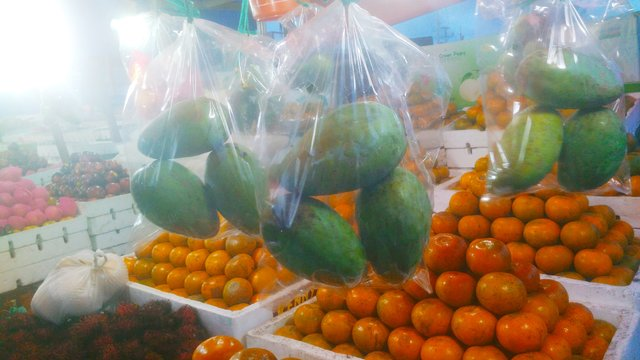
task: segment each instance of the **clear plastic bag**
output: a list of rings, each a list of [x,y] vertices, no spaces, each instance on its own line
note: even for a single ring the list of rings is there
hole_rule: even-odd
[[[497,67],[484,69],[481,78],[483,86],[483,103],[485,109],[501,109],[502,111],[485,111],[490,147],[490,167],[487,173],[487,192],[499,195],[511,194],[539,187],[560,187],[570,191],[584,191],[596,188],[606,183],[615,176],[614,182],[625,177],[623,162],[626,150],[626,138],[617,109],[623,90],[623,83],[616,65],[602,53],[571,2],[566,0],[540,0],[521,7],[519,15],[514,17],[502,39],[502,46]]]
[[[113,297],[125,288],[127,283],[127,269],[121,258],[117,254],[103,253],[100,249],[95,252],[88,250],[82,250],[76,254],[63,258],[47,276],[44,281],[38,288],[31,302],[31,309],[38,316],[55,323],[59,324],[66,318],[72,316],[79,316],[97,312]]]
[[[432,101],[441,118],[446,112],[451,85],[438,63],[415,47],[411,42],[352,2],[336,1],[298,29],[290,33],[276,51],[277,69],[273,84],[262,102],[257,153],[267,172],[270,186],[268,196],[257,201],[261,206],[262,233],[267,247],[282,264],[302,277],[329,284],[353,284],[379,276],[389,282],[399,283],[411,276],[418,264],[429,233],[431,206],[432,180],[426,168],[434,163],[441,144],[440,129],[417,131],[409,110],[408,98]],[[369,265],[374,275],[365,277]]]

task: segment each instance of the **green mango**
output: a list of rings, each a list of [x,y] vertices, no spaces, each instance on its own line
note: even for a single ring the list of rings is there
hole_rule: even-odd
[[[582,191],[596,188],[604,184],[615,175],[625,157],[626,149],[626,134],[616,113],[605,108],[590,110],[580,110],[567,121],[564,131],[564,141],[558,164],[558,181],[562,186],[571,191]]]
[[[267,184],[265,172],[251,151],[241,146],[227,143],[223,148],[211,152],[208,157],[205,174],[205,183],[207,196],[212,197],[220,213],[235,226],[246,233],[259,233],[259,217],[256,198],[267,199]]]
[[[246,87],[242,87],[233,92],[230,97],[229,101],[233,114],[233,118],[235,121],[236,125],[240,131],[248,131],[255,130],[256,124],[257,124],[260,110],[258,101],[261,94],[257,88],[252,86],[248,86]]]
[[[223,144],[229,136],[225,128],[225,124],[230,118],[226,107],[206,98],[199,98],[195,100],[189,100],[176,103],[169,109],[158,116],[143,130],[138,140],[138,149],[142,154],[155,159],[169,159],[193,156],[206,153]]]
[[[350,191],[375,184],[390,174],[403,157],[406,147],[403,125],[395,112],[387,106],[374,102],[361,102],[345,105],[338,108],[319,121],[318,126],[307,131],[301,139],[277,166],[281,185],[292,192],[300,192],[304,195],[323,195]]]
[[[326,91],[333,77],[334,67],[333,61],[327,56],[321,54],[317,54],[308,58],[297,68],[292,80],[291,87],[294,88],[302,89],[311,93],[316,93]]]
[[[416,176],[399,166],[387,179],[380,183],[361,190],[356,203],[356,217],[361,238],[367,257],[377,274],[392,282],[401,282],[411,275],[421,260],[424,246],[428,238],[430,229],[432,210],[430,201],[424,188]]]
[[[548,52],[544,50],[534,51],[522,60],[517,70],[516,77],[517,86],[525,95],[541,105],[547,106],[558,109],[596,108],[612,102],[623,94],[623,82],[621,77],[608,66],[604,59],[572,51],[565,47],[558,56],[553,58],[553,63],[548,63]],[[562,67],[555,62],[562,60]]]
[[[131,179],[131,191],[133,198],[141,213],[151,222],[169,231],[190,237],[203,238],[213,237],[218,231],[219,225],[218,215],[214,203],[205,197],[204,185],[200,179],[188,169],[176,162],[169,160],[156,160],[135,172]]]
[[[628,153],[626,157],[630,167],[630,175],[632,176],[636,175],[640,175],[640,154],[639,152],[636,152],[632,153]]]
[[[274,257],[284,266],[295,273],[306,278],[330,284],[341,285],[357,283],[365,272],[366,262],[363,246],[348,222],[328,206],[321,202],[312,198],[303,198],[299,203],[291,224],[287,226],[288,221],[285,208],[296,204],[292,196],[283,196],[276,199],[275,205],[272,210],[272,215],[262,224],[262,232],[265,244]]]
[[[517,113],[505,130],[501,138],[492,150],[492,165],[487,174],[487,190],[492,193],[500,195],[519,192],[524,190],[536,184],[548,174],[561,153],[563,137],[563,122],[561,116],[554,110],[541,107],[533,107]]]

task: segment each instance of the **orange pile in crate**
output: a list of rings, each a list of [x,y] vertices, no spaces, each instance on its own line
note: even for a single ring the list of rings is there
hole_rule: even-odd
[[[566,290],[560,282],[540,279],[538,270],[529,263],[513,261],[508,247],[496,239],[479,239],[469,243],[462,237],[452,234],[440,234],[432,237],[423,258],[431,272],[435,295],[430,295],[416,287],[405,284],[402,289],[389,289],[383,291],[370,287],[360,286],[349,289],[320,288],[316,296],[317,302],[299,306],[287,324],[277,330],[275,334],[308,343],[338,353],[347,354],[371,360],[378,359],[441,360],[458,359],[568,359],[574,354],[590,359],[602,359],[616,330],[612,324],[594,319],[592,312],[584,305],[570,301]]]
[[[605,205],[589,206],[588,198],[584,194],[562,192],[553,190],[541,190],[532,194],[523,194],[513,197],[478,197],[483,193],[474,190],[474,181],[481,182],[481,174],[476,171],[470,173],[468,190],[457,192],[451,197],[447,211],[433,214],[432,233],[451,233],[460,235],[468,241],[489,237],[499,240],[507,246],[518,260],[534,264],[544,273],[614,285],[628,285],[636,272],[640,258],[640,238],[635,237],[633,228],[627,222],[617,219],[614,210]]]
[[[131,280],[160,290],[203,302],[218,307],[231,310],[238,310],[263,299],[280,288],[297,280],[294,274],[280,265],[262,244],[262,239],[245,234],[231,227],[230,223],[223,221],[218,236],[208,239],[192,239],[178,234],[163,232],[151,242],[138,248],[135,253],[137,257],[125,257]]]

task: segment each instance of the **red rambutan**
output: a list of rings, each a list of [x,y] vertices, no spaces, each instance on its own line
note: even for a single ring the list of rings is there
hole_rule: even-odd
[[[180,321],[182,325],[194,325],[198,324],[198,316],[196,311],[191,306],[185,305],[177,310],[174,314]]]
[[[122,316],[130,316],[132,317],[136,315],[139,310],[139,305],[132,303],[121,303],[119,304],[118,304],[115,310],[115,314]]]

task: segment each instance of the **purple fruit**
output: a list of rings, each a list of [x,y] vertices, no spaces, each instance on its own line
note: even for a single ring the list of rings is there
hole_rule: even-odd
[[[38,226],[42,225],[46,220],[45,214],[40,210],[32,210],[25,215],[26,220],[29,225]]]
[[[28,204],[31,202],[32,196],[30,191],[24,188],[19,188],[14,189],[13,196],[15,202],[24,204]]]
[[[65,217],[72,216],[70,217],[76,216],[78,211],[77,204],[73,198],[65,197],[61,197],[59,200],[59,208],[61,211],[63,216]]]
[[[62,217],[63,215],[59,208],[55,206],[48,206],[45,210],[45,216],[46,216],[48,220],[55,221],[59,221]]]
[[[43,187],[37,187],[32,190],[31,191],[31,195],[35,198],[45,199],[45,200],[49,198],[49,193],[47,189]]]
[[[8,226],[9,225],[12,229],[16,230],[20,230],[27,226],[27,221],[23,217],[17,216],[12,216],[7,219]]]
[[[87,189],[87,197],[91,199],[101,199],[105,197],[106,196],[106,192],[104,188],[100,186],[92,186]]]
[[[22,217],[26,215],[30,210],[31,212],[31,208],[30,206],[23,203],[16,203],[18,204],[14,204],[11,208],[12,215]]]
[[[12,215],[12,212],[10,208],[3,205],[0,205],[0,218],[1,220],[5,220]]]

